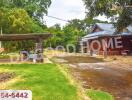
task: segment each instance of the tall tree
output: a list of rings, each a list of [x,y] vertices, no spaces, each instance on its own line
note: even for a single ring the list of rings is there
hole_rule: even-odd
[[[4,8],[0,9],[0,27],[4,28],[3,29],[3,32],[6,33],[11,33],[9,34],[14,33],[23,33],[36,32],[40,32],[38,31],[42,32],[43,30],[40,26],[36,24],[24,9],[20,9],[16,8],[10,9],[9,9]]]
[[[87,27],[85,22],[83,21],[85,20],[73,19],[75,20],[71,20],[70,23],[69,23],[63,27],[64,36],[63,41],[65,43],[64,46],[69,45],[67,44],[71,44],[75,45],[77,52],[79,51],[79,45],[78,44],[80,43],[78,43],[80,40],[82,36],[86,35],[86,31],[87,33],[86,29],[85,31],[86,27]]]
[[[26,11],[22,9],[13,9],[9,11],[7,15],[8,15],[7,21],[9,21],[7,23],[9,24],[9,28],[7,29],[9,29],[9,33],[25,33],[30,32],[32,24],[33,24],[32,20],[28,15]]]
[[[46,44],[47,44],[48,47],[49,45],[53,47],[54,48],[59,45],[64,45],[63,41],[64,35],[64,34],[59,24],[55,24],[55,25],[47,29],[47,31],[53,34],[52,38],[49,39]]]
[[[48,10],[49,5],[50,7],[51,1],[52,0],[0,0],[0,7],[16,8],[21,8],[26,10],[31,17],[35,17],[37,19],[43,18],[43,15],[46,14],[47,14]]]
[[[132,0],[83,0],[86,6],[87,12],[87,16],[90,18],[97,17],[95,16],[102,15],[106,15],[108,17],[114,17],[115,15],[119,15],[117,22],[117,31],[121,31],[124,28],[131,24],[132,24]]]
[[[47,29],[47,25],[46,27],[41,21],[41,18],[42,20],[44,14],[47,14],[47,10],[50,5],[51,1],[52,0],[0,0],[0,30],[2,26],[3,32],[4,34],[8,34],[17,33],[21,34],[22,33],[40,33],[44,32],[45,29]],[[22,49],[23,48],[29,48],[33,46],[33,42],[31,41],[24,41],[22,42],[4,42],[3,44],[6,49],[7,47],[9,51],[13,51]]]
[[[14,33],[12,34],[18,33],[16,34],[20,33],[18,34],[25,33],[23,34],[28,33],[32,33],[36,32],[39,33],[44,32],[43,28],[38,25],[35,23],[34,22],[32,19],[24,9],[20,9],[16,8],[10,9],[2,8],[4,9],[0,9],[0,27],[2,27],[4,35],[5,34],[10,34]],[[5,50],[9,51],[13,51],[18,50],[25,48],[29,48],[34,46],[32,41],[23,41],[19,42],[3,42],[3,46],[6,48],[9,48]]]

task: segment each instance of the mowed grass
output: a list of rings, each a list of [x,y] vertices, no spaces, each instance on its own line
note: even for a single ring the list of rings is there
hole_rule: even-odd
[[[14,82],[10,82],[10,84],[7,84],[7,85],[6,89],[23,90],[31,90],[33,94],[33,100],[78,100],[77,89],[75,86],[73,86],[63,74],[60,70],[57,65],[53,64],[14,64],[12,65],[0,65],[0,72],[15,72],[16,74],[16,79],[12,79],[12,81],[15,80]]]
[[[87,91],[87,95],[92,99],[90,100],[114,100],[114,97],[110,94],[109,93],[97,90],[93,90],[91,89]]]

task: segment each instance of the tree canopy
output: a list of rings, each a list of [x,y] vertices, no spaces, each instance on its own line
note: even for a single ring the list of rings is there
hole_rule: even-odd
[[[43,18],[44,14],[47,14],[48,13],[48,9],[51,3],[51,0],[0,0],[0,7],[13,8],[21,8],[27,11],[30,16],[31,17],[35,17],[37,19]]]
[[[84,36],[86,32],[85,33],[85,29],[84,31],[85,24],[83,20],[75,19],[70,21],[68,22],[70,23],[66,24],[62,29],[59,24],[55,24],[55,25],[49,28],[48,29],[47,31],[51,33],[53,33],[53,37],[48,40],[46,44],[49,46],[49,45],[54,48],[55,48],[60,45],[65,47],[69,44],[73,44],[76,48],[77,52],[78,50],[79,43],[78,43],[82,36]]]
[[[43,32],[43,31],[42,27],[41,27],[35,23],[35,22],[28,14],[24,9],[17,8],[9,9],[3,8],[5,9],[0,9],[0,27],[2,27],[3,33],[7,34],[16,33],[23,33],[38,32]]]
[[[93,18],[99,15],[106,15],[108,17],[114,17],[116,15],[120,16],[116,19],[118,19],[116,24],[117,28],[117,31],[119,31],[124,28],[131,24],[132,24],[132,0],[115,0],[117,1],[113,0],[83,0],[85,4],[87,11],[87,15],[89,18]]]

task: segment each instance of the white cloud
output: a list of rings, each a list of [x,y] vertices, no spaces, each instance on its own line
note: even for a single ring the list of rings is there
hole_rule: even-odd
[[[85,6],[83,5],[83,1],[81,0],[52,0],[52,2],[51,6],[48,11],[48,15],[51,16],[57,17],[65,20],[69,20],[77,18],[79,19],[83,19],[85,16]],[[61,26],[65,25],[67,23],[63,21],[62,21],[47,17],[44,17],[45,20],[47,25],[50,26],[52,26],[57,23],[60,24],[61,24]]]

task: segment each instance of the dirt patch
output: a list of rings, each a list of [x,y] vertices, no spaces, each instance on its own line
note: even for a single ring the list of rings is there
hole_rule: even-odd
[[[132,66],[127,65],[129,64],[107,63],[87,63],[83,64],[76,64],[76,67],[72,68],[72,66],[70,69],[76,78],[82,82],[83,87],[87,89],[92,88],[97,89],[111,93],[115,98],[115,100],[132,100],[132,72],[131,68]],[[125,99],[125,98],[129,98],[130,99]],[[130,67],[125,67],[128,66]]]
[[[6,82],[14,78],[15,77],[15,73],[11,72],[13,73],[9,72],[3,72],[5,73],[0,73],[0,82]]]
[[[67,56],[63,57],[56,57],[54,58],[62,59],[68,62],[62,62],[65,63],[93,63],[104,62],[104,61],[102,58],[98,58],[86,56]]]
[[[132,57],[121,57],[119,56],[115,57],[110,57],[104,60],[100,58],[96,58],[87,56],[67,56],[63,57],[56,57],[63,60],[68,62],[63,62],[64,65],[65,63],[69,65],[69,69],[75,78],[81,82],[83,87],[86,89],[90,89],[91,88],[108,92],[112,94],[115,98],[115,100],[132,100]]]

